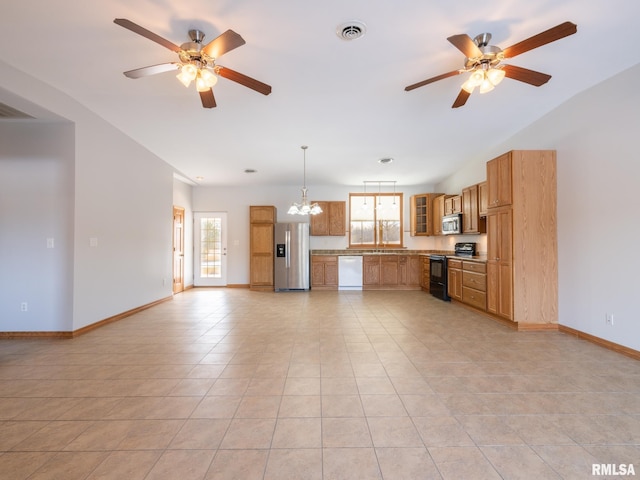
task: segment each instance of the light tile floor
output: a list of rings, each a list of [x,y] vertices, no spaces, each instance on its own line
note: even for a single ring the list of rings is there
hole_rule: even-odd
[[[262,293],[239,289],[192,289],[148,310],[71,340],[0,340],[0,478],[9,480],[78,479],[207,479],[500,479],[592,479],[592,464],[631,464],[640,476],[640,362],[559,332],[519,333],[478,314],[418,292],[320,292]]]

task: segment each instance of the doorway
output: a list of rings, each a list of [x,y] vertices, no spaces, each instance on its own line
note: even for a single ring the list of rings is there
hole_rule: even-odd
[[[184,224],[185,208],[173,206],[173,293],[175,294],[184,291]]]
[[[226,286],[227,282],[227,212],[194,212],[194,286]]]

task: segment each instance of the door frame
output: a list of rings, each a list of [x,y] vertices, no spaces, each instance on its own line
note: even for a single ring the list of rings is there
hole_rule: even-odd
[[[184,258],[185,216],[185,210],[183,207],[173,206],[173,254],[172,290],[173,294],[179,293],[184,291]]]
[[[215,211],[202,211],[198,212],[194,212],[193,224],[193,255],[194,287],[220,286],[227,286],[227,212]],[[200,219],[210,217],[221,218],[221,236],[220,243],[221,247],[220,260],[220,278],[208,277],[200,277],[200,237],[201,239]]]

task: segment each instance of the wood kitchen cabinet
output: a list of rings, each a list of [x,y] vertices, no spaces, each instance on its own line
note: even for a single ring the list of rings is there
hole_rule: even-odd
[[[417,255],[407,255],[384,254],[380,255],[363,255],[363,289],[391,290],[398,289],[401,290],[419,290],[421,287],[421,258]]]
[[[310,235],[315,236],[342,236],[346,235],[346,202],[342,201],[319,201],[311,203],[318,203],[322,210],[322,213],[310,216]]]
[[[487,184],[488,208],[495,208],[512,204],[512,152],[508,152],[487,162]]]
[[[433,212],[432,216],[433,222],[433,235],[442,235],[442,218],[445,214],[445,200],[453,195],[439,195],[433,199]]]
[[[423,291],[430,292],[430,258],[427,254],[420,257],[421,267],[421,280],[420,284]]]
[[[412,195],[411,199],[410,206],[410,236],[427,236],[434,235],[434,228],[436,221],[433,215],[433,203],[436,198],[442,195],[441,193],[431,193],[427,194]]]
[[[277,213],[276,207],[272,206],[250,206],[250,223],[263,223],[272,224],[276,223],[277,219],[276,217]]]
[[[491,209],[487,217],[488,228],[487,249],[487,260],[488,282],[487,311],[506,319],[513,320],[512,295],[512,252],[513,242],[512,237],[513,233],[512,208],[504,208],[499,210]]]
[[[272,206],[250,206],[250,289],[255,290],[273,290],[274,286],[274,272],[273,268],[274,258],[274,226],[277,216],[276,208]]]
[[[486,264],[483,262],[479,262],[467,260],[453,259],[449,258],[447,274],[448,280],[448,295],[453,299],[461,302],[483,311],[486,311]]]
[[[486,263],[463,260],[462,263],[462,301],[467,304],[482,311],[486,310]]]
[[[480,217],[479,202],[479,189],[477,184],[464,188],[462,191],[463,226],[463,234],[471,234],[486,233],[486,223],[485,219]]]
[[[462,213],[462,195],[452,195],[444,200],[444,214],[446,215],[457,214]]]
[[[380,283],[380,255],[363,255],[363,288],[367,288],[369,286],[378,286]]]
[[[406,256],[406,281],[403,281],[405,277],[401,273],[401,283],[411,287],[420,287],[422,280],[422,260],[420,256],[416,255]],[[402,256],[399,264],[402,272]]]
[[[448,259],[447,272],[447,283],[448,295],[453,299],[460,301],[462,301],[462,261],[455,259]]]
[[[396,255],[380,255],[380,285],[385,286],[397,286],[399,283],[399,257]]]
[[[401,287],[419,287],[421,284],[421,260],[419,256],[415,255],[398,255],[398,281],[397,285]]]
[[[479,209],[479,217],[486,217],[487,213],[488,205],[488,194],[487,181],[478,184]]]
[[[545,328],[558,322],[557,235],[556,152],[552,150],[533,151],[512,151],[487,163],[487,178],[489,197],[487,220],[487,311],[501,318],[517,322],[519,329]],[[504,172],[509,172],[509,178],[504,177]]]
[[[335,255],[311,255],[311,285],[312,289],[325,290],[338,290],[338,257]]]

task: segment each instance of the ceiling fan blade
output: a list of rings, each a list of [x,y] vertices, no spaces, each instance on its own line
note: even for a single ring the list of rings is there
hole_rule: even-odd
[[[454,102],[452,106],[452,108],[457,108],[463,106],[471,95],[470,93],[463,89],[461,89],[459,94]]]
[[[404,91],[409,91],[440,80],[460,74],[464,72],[464,70],[457,70],[449,72],[427,79],[422,81],[405,87]]]
[[[164,64],[159,64],[140,68],[123,72],[125,73],[123,74],[129,78],[135,79],[139,78],[153,75],[166,72],[173,70],[177,70],[179,67],[179,63],[162,63]]]
[[[235,82],[252,89],[264,95],[268,95],[271,93],[272,87],[268,85],[231,69],[217,65],[215,69],[216,73],[221,76]]]
[[[177,53],[181,51],[181,48],[177,45],[142,27],[134,23],[127,19],[116,18],[113,23],[115,23],[155,42]]]
[[[539,87],[549,81],[552,75],[550,75],[535,71],[524,68],[511,65],[504,65],[503,68],[506,77],[516,80]]]
[[[232,30],[227,30],[202,48],[204,52],[215,59],[219,58],[224,54],[232,50],[245,44],[245,40],[238,34]]]
[[[577,25],[571,22],[565,22],[524,40],[503,50],[504,58],[511,58],[528,51],[539,47],[576,33],[577,31]]]
[[[482,57],[483,53],[469,36],[465,34],[459,34],[446,38],[451,43],[463,53],[467,58],[471,58]]]
[[[200,98],[201,98],[202,106],[205,108],[213,108],[217,106],[213,92],[213,91],[210,87],[210,89],[203,91],[199,92]]]

